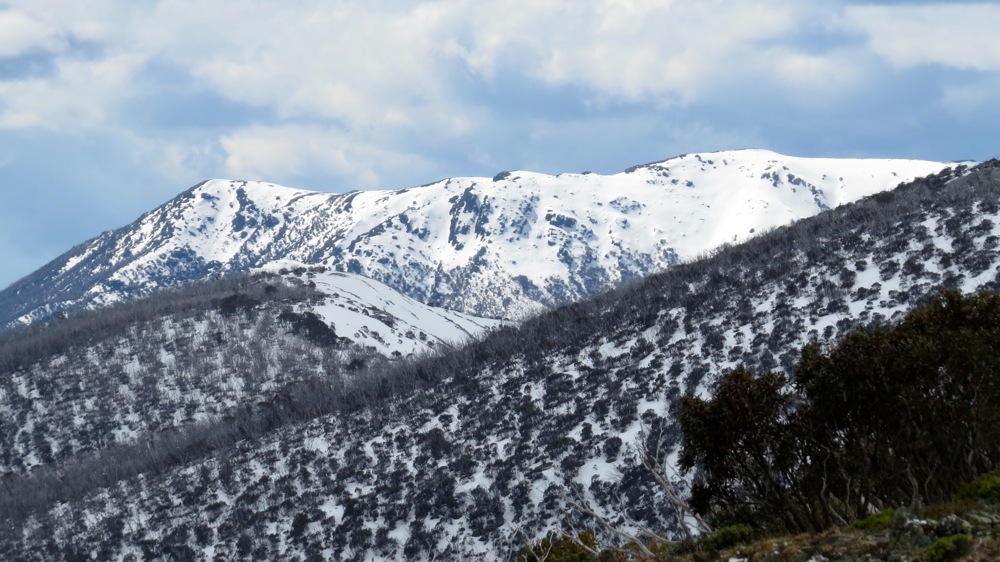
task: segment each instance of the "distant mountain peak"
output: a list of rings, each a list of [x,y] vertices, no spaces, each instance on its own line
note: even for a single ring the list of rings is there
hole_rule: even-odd
[[[555,176],[527,171],[502,172],[494,177],[457,177],[407,189],[329,194],[284,187],[271,183],[217,179],[200,183],[131,224],[84,243],[0,293],[0,325],[43,318],[60,311],[106,304],[213,274],[253,270],[282,259],[370,277],[424,303],[432,303],[479,316],[511,318],[590,295],[621,282],[656,272],[725,244],[943,169],[944,163],[909,160],[796,158],[758,149],[687,154],[613,174],[562,174]]]

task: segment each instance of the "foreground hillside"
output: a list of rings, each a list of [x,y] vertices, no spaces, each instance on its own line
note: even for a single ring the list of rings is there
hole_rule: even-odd
[[[138,301],[64,320],[50,326],[27,329],[0,337],[0,473],[11,475],[64,461],[79,455],[204,422],[271,398],[287,385],[321,376],[328,382],[348,376],[370,363],[384,364],[388,358],[415,357],[462,342],[498,324],[493,321],[428,307],[375,282],[357,276],[301,267],[262,274],[205,281]]]
[[[90,557],[96,559],[156,558],[357,559],[503,559],[531,540],[595,524],[578,508],[584,506],[627,528],[630,520],[680,536],[675,515],[637,456],[637,450],[662,451],[669,465],[680,439],[675,410],[684,393],[706,394],[723,371],[741,362],[758,369],[793,367],[799,348],[812,339],[832,341],[858,325],[892,321],[945,285],[965,291],[996,287],[1000,253],[1000,165],[993,160],[971,170],[957,169],[818,215],[608,293],[531,318],[518,328],[502,328],[463,349],[414,363],[359,371],[348,385],[330,388],[319,379],[288,387],[277,400],[260,405],[266,418],[236,417],[199,428],[206,435],[241,435],[219,446],[194,434],[172,455],[170,443],[156,442],[167,451],[155,468],[101,482],[80,478],[79,485],[46,473],[7,478],[1,504],[6,530],[0,550],[10,558]],[[62,496],[39,493],[58,480]],[[257,426],[246,422],[277,418],[279,422]],[[148,437],[136,436],[140,450]]]
[[[0,326],[48,318],[56,313],[132,299],[164,286],[174,286],[221,272],[246,272],[286,260],[358,274],[381,282],[417,300],[480,316],[513,318],[592,295],[622,281],[646,276],[723,244],[738,241],[764,229],[781,225],[941,170],[946,164],[911,160],[799,159],[757,149],[682,156],[613,175],[506,172],[491,178],[454,178],[411,189],[325,194],[254,182],[214,180],[200,184],[126,226],[84,243],[0,293]]]

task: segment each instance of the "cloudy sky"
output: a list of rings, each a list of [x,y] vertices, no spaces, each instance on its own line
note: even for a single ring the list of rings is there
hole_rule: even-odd
[[[262,180],[322,191],[405,187],[455,175],[492,175],[501,170],[617,172],[629,166],[687,152],[759,147],[797,156],[900,157],[936,160],[983,159],[1000,156],[1000,3],[774,0],[443,0],[439,1],[269,0],[0,0],[0,288],[5,286],[86,239],[125,224],[203,179],[218,177]]]

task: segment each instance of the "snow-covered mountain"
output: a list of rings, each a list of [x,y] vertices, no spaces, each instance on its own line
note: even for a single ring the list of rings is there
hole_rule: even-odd
[[[41,319],[66,310],[104,305],[219,272],[250,271],[285,259],[373,278],[417,300],[481,316],[516,318],[545,307],[570,302],[629,279],[642,277],[725,244],[943,169],[946,164],[911,160],[797,159],[758,149],[705,154],[690,154],[606,176],[591,173],[550,175],[519,171],[502,173],[493,178],[455,178],[409,189],[331,194],[297,190],[266,183],[214,179],[194,187],[131,224],[84,243],[0,293],[0,326]]]
[[[294,312],[314,314],[339,337],[388,357],[408,356],[424,353],[450,345],[460,345],[487,330],[502,325],[498,320],[476,317],[438,307],[432,307],[405,296],[379,282],[352,274],[332,271],[322,266],[310,266],[284,261],[279,261],[263,267],[262,271],[279,274],[286,279],[296,279],[307,284],[322,296],[310,302],[297,304]]]
[[[141,334],[97,341],[70,354],[23,362],[31,372],[2,370],[0,393],[9,406],[7,464],[23,471],[25,458],[103,438],[107,432],[82,429],[103,408],[112,424],[136,412],[153,432],[138,435],[134,447],[113,452],[92,465],[88,459],[6,476],[0,491],[0,556],[11,559],[151,559],[510,560],[524,542],[596,525],[578,506],[581,502],[627,531],[630,519],[669,535],[677,530],[677,516],[639,460],[638,447],[661,451],[671,463],[680,438],[676,415],[680,395],[709,392],[724,370],[742,362],[757,370],[793,368],[802,345],[812,340],[831,343],[859,325],[890,322],[943,288],[1000,291],[1000,161],[960,167],[775,230],[670,270],[494,331],[480,341],[439,356],[331,376],[325,363],[293,362],[291,367],[320,374],[320,381],[303,389],[292,384],[260,394],[175,441],[162,437],[163,415],[199,407],[198,394],[177,390],[225,376],[255,352],[263,363],[300,354],[299,341],[267,336],[229,356],[216,347],[231,345],[235,335],[176,344],[155,323]],[[151,358],[143,374],[117,373],[108,357],[127,360],[130,345],[135,356]],[[248,327],[264,326],[264,309],[240,317]],[[208,368],[178,374],[173,366],[186,360]],[[193,313],[180,321],[178,333],[205,320]],[[119,460],[142,456],[142,462],[118,470]],[[106,395],[85,385],[103,378]],[[169,344],[176,360],[157,362]],[[168,389],[157,384],[162,373],[172,382]],[[336,399],[313,399],[327,391]],[[254,423],[278,418],[260,429]]]
[[[324,380],[391,363],[388,358],[417,359],[433,351],[448,352],[500,323],[424,305],[368,278],[286,263],[273,272],[209,280],[41,326],[9,332],[0,338],[0,474],[21,472],[161,431],[176,429],[220,417],[244,406],[265,400],[284,387],[320,376]],[[25,439],[30,434],[45,435],[44,439]]]

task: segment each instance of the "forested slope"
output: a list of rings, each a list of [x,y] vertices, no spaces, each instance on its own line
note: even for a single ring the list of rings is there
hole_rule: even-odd
[[[38,559],[74,555],[111,559],[126,557],[344,559],[504,558],[527,540],[594,523],[572,505],[582,503],[614,520],[621,514],[668,533],[678,531],[672,512],[636,455],[640,438],[649,450],[675,451],[680,439],[676,413],[681,394],[705,394],[724,371],[742,362],[759,369],[791,369],[801,347],[810,340],[833,341],[860,324],[890,322],[943,287],[998,289],[1000,166],[993,160],[970,170],[952,170],[764,234],[663,273],[499,330],[460,350],[415,362],[357,371],[350,386],[289,386],[281,396],[281,411],[294,413],[256,433],[250,429],[231,446],[202,445],[140,478],[124,478],[107,488],[80,488],[71,503],[53,504],[53,497],[22,501],[43,475],[7,479],[5,551],[10,557]]]
[[[164,290],[147,298],[0,335],[0,473],[13,474],[71,459],[80,454],[140,441],[154,435],[210,422],[273,397],[289,384],[320,378],[328,383],[349,378],[361,368],[407,355],[412,357],[461,342],[498,323],[428,307],[369,280],[310,267],[249,276],[237,275],[198,282],[175,290]]]

